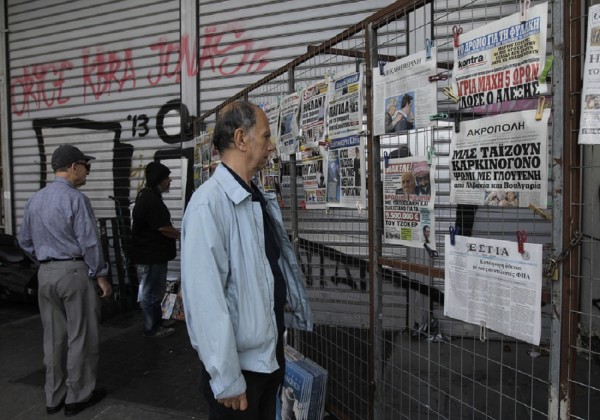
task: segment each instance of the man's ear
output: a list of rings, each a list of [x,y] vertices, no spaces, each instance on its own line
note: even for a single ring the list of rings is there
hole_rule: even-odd
[[[245,130],[241,128],[237,128],[234,132],[234,136],[233,137],[236,147],[241,150],[245,150],[246,148],[246,134]]]

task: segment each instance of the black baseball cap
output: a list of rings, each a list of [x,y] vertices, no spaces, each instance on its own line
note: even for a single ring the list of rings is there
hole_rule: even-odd
[[[83,160],[88,161],[96,158],[91,156],[86,155],[82,152],[76,147],[68,144],[66,144],[58,147],[54,152],[52,156],[51,163],[52,169],[55,170],[59,168],[67,167],[73,163],[79,161]]]

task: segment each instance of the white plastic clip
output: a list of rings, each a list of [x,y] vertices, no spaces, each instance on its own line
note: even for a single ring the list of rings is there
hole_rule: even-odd
[[[358,200],[356,200],[356,207],[358,211],[358,212],[360,215],[364,214],[364,208],[363,208]]]
[[[520,3],[520,22],[523,23],[527,21],[528,12],[531,2],[531,0],[521,0]]]

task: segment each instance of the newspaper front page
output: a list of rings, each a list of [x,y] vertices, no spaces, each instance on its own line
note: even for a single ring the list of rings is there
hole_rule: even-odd
[[[454,48],[454,67],[453,72],[454,90],[459,99],[459,108],[462,109],[539,96],[548,90],[542,74],[546,59],[546,46],[548,3],[543,3],[529,8],[525,22],[521,22],[521,14],[517,13],[464,33],[459,33],[459,46]]]
[[[444,315],[488,328],[501,333],[535,345],[539,345],[541,332],[541,305],[542,263],[542,244],[524,243],[524,254],[518,253],[518,244],[514,242],[461,236],[455,236],[455,245],[451,245],[450,236],[445,235],[445,290]]]
[[[437,113],[437,84],[429,81],[428,77],[436,74],[436,59],[437,51],[436,47],[431,47],[431,58],[427,59],[425,50],[385,65],[382,75],[376,68],[373,72],[374,97],[373,104],[374,135],[379,135],[402,132],[407,130],[421,128],[436,125],[435,121],[430,121],[429,116]]]
[[[279,133],[278,137],[279,147],[278,147],[280,155],[290,155],[296,153],[299,147],[298,140],[299,129],[298,122],[298,117],[300,106],[300,93],[293,93],[282,98],[280,105]]]
[[[436,190],[434,177],[435,169],[435,163],[429,164],[426,157],[411,157],[407,158],[389,159],[387,166],[384,170],[384,238],[385,242],[420,248],[426,245],[431,249],[435,251],[435,218],[434,207]]]
[[[450,202],[456,204],[469,204],[504,207],[527,207],[532,203],[542,208],[547,208],[548,169],[547,165],[548,121],[551,110],[545,110],[540,121],[535,120],[536,110],[529,110],[462,122],[459,134],[454,132],[450,147]]]
[[[583,79],[582,100],[579,139],[578,144],[600,144],[600,5],[594,5],[589,8],[588,15],[588,26],[585,65],[584,66]]]

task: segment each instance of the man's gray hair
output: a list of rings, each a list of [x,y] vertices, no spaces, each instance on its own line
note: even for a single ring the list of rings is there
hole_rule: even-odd
[[[234,132],[239,128],[246,130],[250,130],[256,123],[256,113],[259,108],[254,104],[246,100],[237,100],[226,105],[218,114],[213,136],[213,143],[217,150],[221,153],[231,147],[234,141]]]

